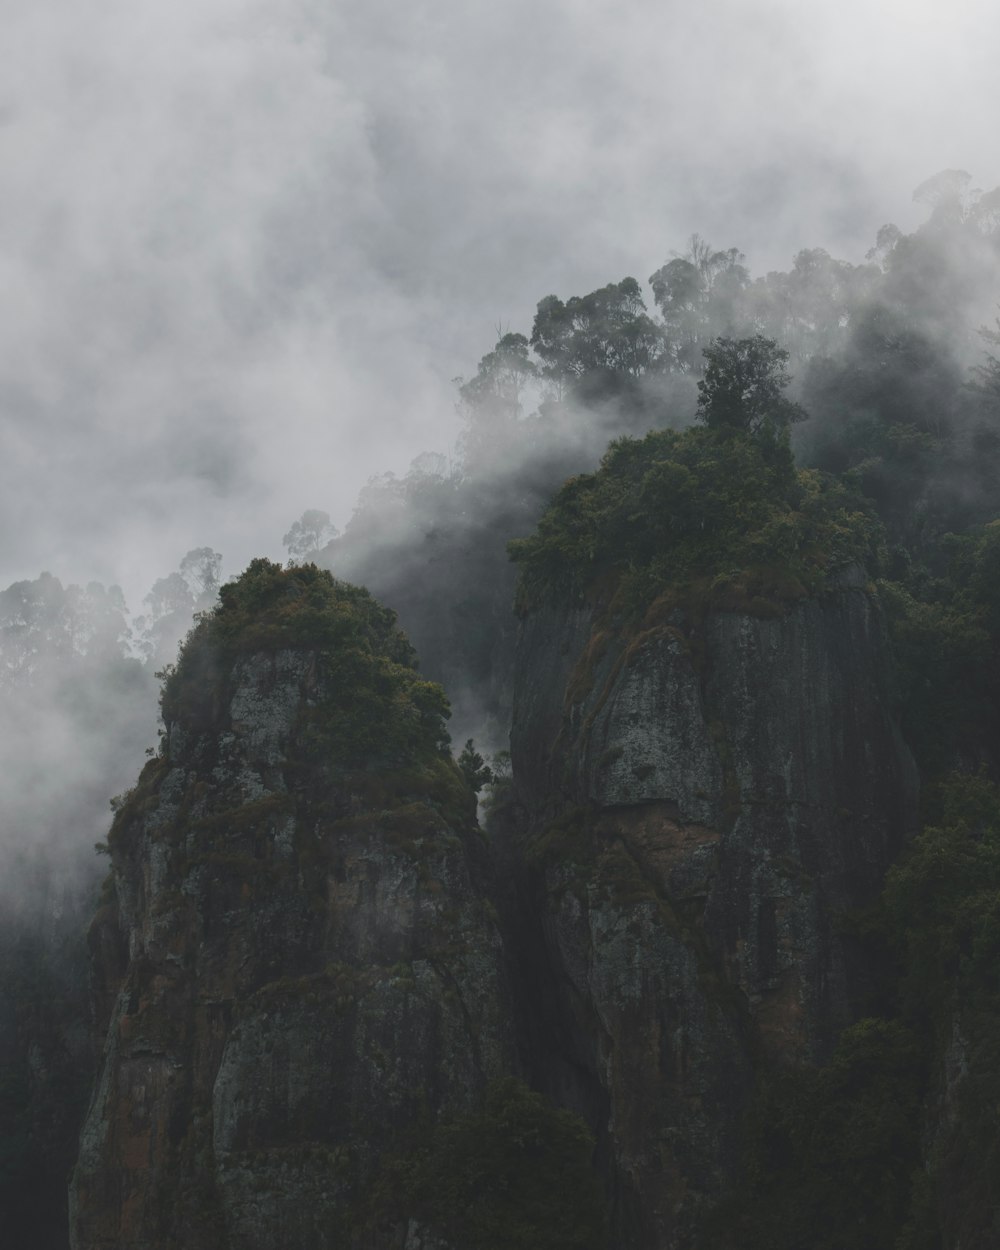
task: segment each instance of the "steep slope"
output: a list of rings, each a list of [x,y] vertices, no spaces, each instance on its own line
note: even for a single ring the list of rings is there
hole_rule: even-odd
[[[634,634],[593,620],[600,613],[535,611],[523,623],[512,743],[514,774],[528,827],[521,836],[531,893],[541,908],[551,983],[576,1025],[570,1045],[549,1059],[556,1086],[577,1083],[579,1108],[608,1106],[608,1148],[618,1193],[621,1246],[690,1246],[705,1201],[721,1195],[738,1174],[741,1117],[760,1066],[822,1061],[841,1030],[854,1019],[866,985],[864,965],[837,922],[845,912],[876,900],[889,862],[915,817],[915,773],[889,713],[884,677],[888,660],[878,604],[858,574],[850,573],[825,595],[768,618],[735,612],[712,612],[696,623],[678,611],[670,623]]]
[[[744,1117],[766,1072],[825,1062],[843,1029],[855,1020],[869,985],[865,960],[842,924],[848,912],[878,900],[888,866],[916,821],[916,770],[894,722],[888,685],[892,665],[878,597],[858,561],[870,534],[864,513],[812,475],[795,473],[780,440],[699,431],[615,444],[598,473],[567,484],[532,539],[513,545],[523,566],[522,611],[511,744],[515,793],[520,812],[511,851],[546,972],[524,982],[548,1020],[536,1052],[548,1085],[588,1117],[598,1137],[614,1202],[615,1246],[663,1250],[697,1245],[712,1208],[738,1184],[744,1162]],[[524,948],[521,968],[540,959]]]
[[[404,1245],[406,1212],[373,1209],[366,1199],[386,1157],[411,1150],[436,1121],[479,1109],[488,1082],[510,1070],[509,1011],[500,939],[483,896],[473,801],[446,749],[441,689],[422,681],[392,617],[366,594],[310,567],[287,571],[257,560],[194,631],[164,689],[165,744],[122,803],[110,835],[113,869],[106,902],[91,931],[97,981],[108,1019],[103,1061],[84,1131],[72,1192],[72,1237],[78,1250],[168,1247]]]

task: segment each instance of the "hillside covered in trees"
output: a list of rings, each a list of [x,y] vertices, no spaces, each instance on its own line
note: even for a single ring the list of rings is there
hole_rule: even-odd
[[[542,298],[530,333],[505,332],[458,391],[463,432],[453,458],[430,453],[416,460],[406,476],[373,478],[360,496],[349,524],[316,558],[345,578],[362,582],[397,610],[428,671],[449,689],[461,738],[472,732],[501,747],[510,718],[508,673],[515,633],[509,610],[517,571],[508,562],[507,542],[530,533],[555,490],[569,477],[592,470],[612,440],[687,428],[696,418],[707,350],[717,340],[768,340],[783,357],[769,375],[794,411],[788,424],[797,465],[826,473],[862,496],[884,527],[883,574],[905,592],[896,609],[913,600],[933,615],[968,601],[970,568],[957,551],[982,542],[998,510],[1000,386],[997,316],[1000,191],[970,192],[968,174],[947,170],[918,187],[915,195],[928,209],[927,224],[909,236],[886,224],[862,263],[837,260],[820,248],[799,252],[790,270],[752,277],[738,248],[716,250],[698,236],[649,276],[649,299],[630,277],[583,296]]]
[[[803,250],[788,271],[752,277],[740,252],[693,239],[640,283],[630,276],[585,295],[541,298],[530,334],[506,329],[457,390],[463,433],[452,457],[427,452],[405,474],[369,481],[341,535],[313,508],[285,534],[289,569],[261,561],[221,588],[221,556],[192,550],[131,620],[116,588],[64,586],[48,573],[0,593],[4,826],[26,834],[5,844],[4,958],[0,973],[0,1201],[25,1245],[66,1247],[63,1198],[90,1087],[104,1064],[75,1186],[75,1249],[125,1234],[108,1195],[134,1193],[128,1244],[153,1250],[192,1229],[232,1246],[292,1218],[274,1197],[255,1233],[246,1175],[326,1212],[298,1232],[308,1247],[415,1245],[421,1229],[447,1250],[542,1244],[638,1250],[753,1247],[762,1250],[976,1250],[996,1244],[1000,1009],[1000,192],[970,192],[968,175],[948,170],[917,188],[928,220],[910,236],[885,225],[862,263]],[[319,1037],[337,1035],[337,1064],[356,1067],[351,1128],[250,1088],[259,1059],[275,1045],[318,1104],[330,1078]],[[162,1096],[184,1122],[160,1143],[156,1107],[141,1106],[148,1175],[115,1126],[135,1094],[126,1047],[162,1057]],[[527,1133],[553,1179],[544,1192],[505,1153],[509,1133]],[[90,955],[97,1002],[82,994],[83,928],[110,854]],[[411,1018],[419,1022],[405,1091],[386,1077]],[[551,1140],[588,1215],[568,1226]],[[137,787],[129,788],[154,734],[155,672],[161,680],[162,733]],[[119,790],[110,840],[96,813]],[[258,905],[274,945],[251,936]],[[379,1134],[356,1138],[363,1116],[379,1116]],[[508,1167],[514,1196],[491,1188]],[[286,1019],[288,1053],[268,1022]]]

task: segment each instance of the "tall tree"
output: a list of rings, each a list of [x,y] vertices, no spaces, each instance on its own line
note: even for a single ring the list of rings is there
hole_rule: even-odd
[[[663,331],[648,315],[638,282],[629,276],[619,282],[565,302],[552,294],[538,303],[530,344],[544,363],[542,372],[559,395],[568,389],[590,398],[617,392],[623,379],[636,379],[657,365],[663,353]]]
[[[673,257],[649,277],[656,304],[662,315],[668,355],[672,368],[684,371],[698,371],[701,361],[701,349],[715,336],[733,332],[743,319],[742,298],[750,280],[744,255],[735,248],[715,250],[696,233],[690,239],[687,252]]]
[[[710,428],[721,430],[732,429],[756,435],[766,430],[783,432],[793,423],[803,420],[807,415],[804,409],[783,394],[791,379],[785,368],[789,353],[770,339],[757,335],[739,340],[719,338],[704,350],[706,364],[704,376],[698,384],[699,395],[697,416]]]
[[[156,581],[144,600],[147,611],[135,619],[140,651],[156,668],[174,661],[178,644],[191,626],[194,615],[213,606],[219,590],[222,556],[207,546],[190,550],[182,559],[178,570]]]
[[[338,532],[325,511],[313,509],[305,511],[284,536],[282,541],[289,554],[290,561],[294,563],[303,563],[312,560],[320,551]]]

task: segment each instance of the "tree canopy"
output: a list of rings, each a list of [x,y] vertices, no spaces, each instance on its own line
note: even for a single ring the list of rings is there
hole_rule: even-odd
[[[697,416],[710,428],[718,430],[734,430],[756,435],[766,430],[785,432],[791,424],[806,419],[807,413],[800,405],[789,400],[783,393],[791,380],[785,368],[789,354],[772,340],[759,335],[737,340],[718,338],[703,350],[706,363],[703,377],[698,383],[699,394]]]
[[[788,444],[754,438],[746,429],[709,429],[652,432],[641,440],[622,438],[612,444],[596,472],[571,478],[556,495],[533,536],[511,542],[508,551],[521,568],[520,599],[522,607],[559,597],[585,595],[614,581],[626,605],[637,611],[670,586],[681,589],[694,579],[731,578],[739,571],[768,568],[782,571],[778,581],[795,596],[820,587],[831,571],[851,563],[877,564],[880,541],[879,525],[861,497],[829,476],[808,470],[796,471]]]

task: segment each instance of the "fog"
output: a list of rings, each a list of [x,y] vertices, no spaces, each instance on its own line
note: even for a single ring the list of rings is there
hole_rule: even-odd
[[[258,554],[283,559],[282,537],[305,508],[325,510],[342,530],[371,475],[402,474],[423,451],[452,454],[463,429],[455,386],[507,330],[529,333],[537,300],[552,292],[566,298],[632,275],[642,280],[698,233],[719,248],[739,247],[754,275],[787,268],[804,246],[860,263],[886,220],[908,232],[927,216],[911,190],[941,168],[967,168],[984,189],[1000,182],[992,121],[999,13],[984,3],[846,5],[807,13],[789,0],[713,0],[700,6],[558,0],[539,11],[520,0],[498,7],[444,3],[333,5],[301,0],[187,0],[171,5],[101,0],[0,0],[5,36],[0,53],[0,275],[7,298],[0,316],[0,588],[49,571],[62,585],[121,584],[132,615],[145,611],[142,597],[194,548],[223,552],[228,575]],[[55,679],[41,664],[26,685],[1,681],[0,764],[15,786],[0,785],[0,872],[28,843],[86,850],[107,821],[106,795],[136,775],[156,727],[149,671],[120,705],[103,688],[84,646]],[[504,492],[526,450],[569,464],[595,456],[607,431],[568,415],[533,442],[505,435],[503,463],[478,467],[464,496],[442,479],[440,521],[476,529],[468,501],[492,489],[493,588],[502,587]],[[489,721],[485,742],[502,746],[504,691],[485,697],[493,642],[483,638],[476,686],[455,670],[456,732],[460,738]],[[340,549],[368,579],[381,551],[401,562],[423,539],[397,535]],[[411,600],[424,574],[381,569],[385,589]],[[405,532],[433,494],[399,511],[399,492],[380,488]],[[523,490],[519,524],[552,486],[544,474]],[[470,599],[450,628],[500,610]],[[425,633],[446,652],[449,640],[420,604]],[[23,630],[17,609],[1,622],[7,644]],[[87,685],[89,702],[66,703],[66,682]],[[458,550],[457,568],[477,566],[479,550]],[[58,780],[47,781],[47,759],[60,760]]]
[[[992,129],[997,11],[984,3],[844,5],[828,10],[744,0],[693,6],[566,1],[545,6],[322,5],[303,0],[185,0],[179,3],[5,2],[0,94],[0,269],[7,298],[0,322],[0,400],[5,432],[0,471],[0,586],[46,569],[66,580],[120,582],[134,611],[151,582],[201,543],[225,552],[229,572],[257,553],[281,557],[281,536],[304,507],[325,508],[341,526],[370,474],[403,469],[422,450],[449,450],[458,429],[451,378],[471,372],[501,326],[528,330],[535,302],[546,293],[576,294],[630,273],[642,279],[696,230],[719,246],[740,246],[755,274],[787,264],[803,245],[859,261],[886,219],[907,228],[920,218],[909,193],[937,168],[965,166],[984,187],[1000,181]]]
[[[26,1125],[55,1125],[46,1162],[53,1201],[26,1200],[58,1225],[89,1074],[86,933],[108,870],[109,798],[128,789],[159,746],[155,671],[171,661],[192,617],[254,556],[315,558],[396,608],[429,676],[446,684],[455,752],[469,735],[492,760],[508,744],[517,626],[508,539],[528,533],[565,476],[592,468],[610,437],[690,422],[701,349],[716,334],[766,331],[791,351],[792,393],[813,415],[795,437],[802,462],[852,476],[876,507],[896,554],[890,577],[921,569],[920,535],[956,534],[1000,514],[1000,363],[985,369],[980,324],[994,322],[1000,287],[1000,205],[975,196],[1000,184],[995,122],[1000,10],[982,0],[870,0],[811,7],[792,0],[705,0],[700,4],[558,0],[540,5],[371,0],[0,0],[0,429],[0,1068],[25,1073]],[[530,335],[538,300],[582,296],[629,276],[639,279],[654,328],[648,368],[570,367],[563,371],[506,333]],[[646,277],[685,255],[708,260],[697,298],[655,308]],[[969,170],[951,201],[914,203],[912,191],[940,170]],[[885,222],[902,230],[885,234],[875,265],[863,265]],[[325,513],[342,533],[328,546]]]

